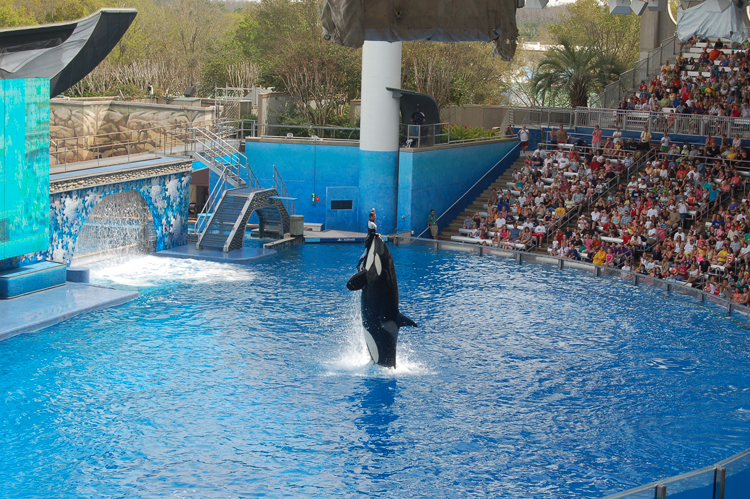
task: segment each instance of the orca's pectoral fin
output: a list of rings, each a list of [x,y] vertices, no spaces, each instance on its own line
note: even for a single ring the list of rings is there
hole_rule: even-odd
[[[409,326],[412,327],[418,327],[418,325],[412,320],[401,313],[399,311],[397,318],[397,323],[399,327]]]
[[[364,288],[367,283],[367,270],[361,270],[351,277],[346,286],[349,290],[354,291],[360,290]]]

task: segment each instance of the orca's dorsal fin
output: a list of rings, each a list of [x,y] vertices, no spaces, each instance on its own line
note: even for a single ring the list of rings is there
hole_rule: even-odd
[[[399,327],[409,326],[412,327],[418,327],[418,325],[412,320],[401,313],[399,311],[397,318],[397,323]]]
[[[366,277],[367,271],[363,270],[358,272],[353,276],[350,279],[347,283],[347,288],[352,291],[355,291],[363,289],[367,283],[367,275]]]

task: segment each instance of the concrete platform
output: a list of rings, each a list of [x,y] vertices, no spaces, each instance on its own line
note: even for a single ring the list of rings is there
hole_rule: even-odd
[[[63,286],[41,291],[12,299],[0,301],[0,341],[18,334],[34,331],[60,322],[80,314],[125,303],[138,297],[138,292],[132,291],[123,291],[105,287],[78,283],[68,283]]]
[[[221,251],[205,249],[197,250],[194,244],[189,244],[170,249],[160,251],[154,254],[158,256],[186,259],[192,259],[216,262],[237,263],[244,263],[253,262],[271,257],[277,254],[276,250],[257,248],[250,248],[246,247],[226,253]]]
[[[363,243],[366,237],[366,233],[352,232],[336,230],[326,230],[322,231],[305,231],[303,235],[305,239],[305,243],[339,243],[346,242]]]

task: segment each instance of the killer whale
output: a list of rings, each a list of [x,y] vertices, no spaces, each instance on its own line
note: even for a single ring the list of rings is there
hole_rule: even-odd
[[[368,350],[375,364],[396,368],[396,349],[399,329],[405,326],[418,327],[414,321],[399,312],[398,290],[395,266],[390,251],[380,236],[375,235],[366,251],[364,268],[351,277],[347,284],[347,288],[353,291],[362,290],[361,301],[362,323],[365,330],[365,337]]]

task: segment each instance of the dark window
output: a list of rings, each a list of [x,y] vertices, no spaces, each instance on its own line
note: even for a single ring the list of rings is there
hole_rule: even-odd
[[[331,200],[331,210],[351,210],[353,205],[353,200]]]

